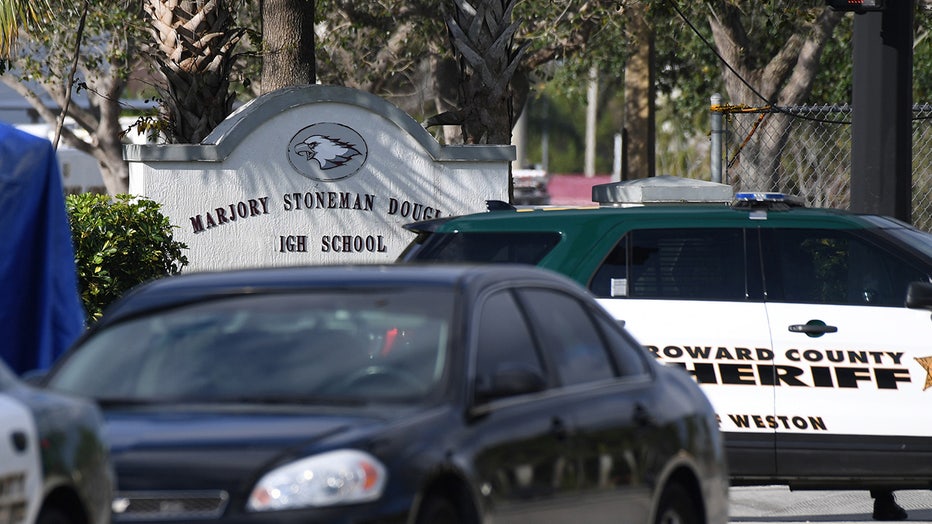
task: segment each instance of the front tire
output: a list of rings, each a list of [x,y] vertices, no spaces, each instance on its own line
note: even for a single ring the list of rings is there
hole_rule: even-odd
[[[665,488],[660,500],[655,521],[655,524],[702,524],[703,520],[700,514],[699,507],[693,497],[687,489],[679,484],[671,484]]]
[[[465,524],[465,519],[462,518],[455,505],[446,498],[436,497],[432,497],[424,502],[417,519],[417,524]]]
[[[36,524],[73,524],[73,522],[65,512],[57,508],[45,506],[41,509],[36,519]]]

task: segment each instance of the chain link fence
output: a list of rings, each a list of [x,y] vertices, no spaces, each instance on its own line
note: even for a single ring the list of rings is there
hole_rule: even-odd
[[[731,184],[739,191],[776,191],[793,194],[803,198],[811,207],[849,208],[851,163],[851,106],[845,105],[784,107],[777,109],[719,105],[712,107],[713,114],[719,111],[724,118],[722,181]],[[915,105],[913,111],[912,218],[914,226],[932,232],[932,139],[932,105]]]

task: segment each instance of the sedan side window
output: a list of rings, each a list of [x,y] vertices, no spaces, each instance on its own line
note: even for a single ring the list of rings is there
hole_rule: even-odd
[[[623,377],[632,377],[644,375],[648,369],[645,361],[648,354],[646,349],[628,332],[618,325],[618,320],[608,318],[604,315],[596,315],[596,322],[601,327],[601,331],[614,356],[619,369],[619,374]]]
[[[614,367],[592,318],[579,301],[569,295],[548,289],[521,289],[520,296],[532,319],[544,352],[551,361],[563,385],[577,384],[607,379],[614,377]]]
[[[490,296],[484,303],[479,316],[476,361],[476,388],[480,393],[494,391],[493,396],[502,396],[507,394],[505,385],[496,383],[497,377],[524,375],[529,378],[538,377],[542,382],[546,375],[535,343],[526,320],[511,293],[506,291],[501,291]]]

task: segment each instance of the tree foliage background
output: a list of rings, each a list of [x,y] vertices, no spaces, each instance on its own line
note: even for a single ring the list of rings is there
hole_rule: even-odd
[[[673,0],[649,0],[648,12],[656,32],[657,96],[657,141],[658,173],[687,176],[708,172],[708,142],[710,96],[715,93],[724,94],[726,103],[765,106],[767,102],[755,96],[744,99],[729,99],[722,78],[734,75],[723,63],[714,44],[709,22],[711,16],[721,16],[724,8],[734,8],[743,15],[741,21],[752,44],[743,48],[750,64],[763,64],[805,23],[810,22],[826,8],[823,0],[806,0],[798,2],[719,0],[698,3]],[[532,102],[529,155],[537,163],[541,158],[542,129],[549,133],[549,164],[553,172],[578,173],[582,171],[582,157],[585,102],[584,86],[578,78],[562,77],[557,81],[544,84]],[[852,38],[855,13],[842,14],[823,50],[811,91],[802,103],[813,105],[850,104],[852,88]],[[932,1],[916,0],[914,37],[913,97],[915,103],[932,103],[932,48],[928,34],[932,26]],[[625,125],[620,103],[623,97],[617,75],[602,76],[602,97],[598,139],[597,172],[608,174],[611,170],[613,136]],[[626,41],[624,45],[633,46],[639,42]],[[760,84],[749,78],[751,84],[758,88]]]
[[[147,39],[142,8],[138,2],[127,0],[108,2],[63,1],[37,2],[32,7],[46,6],[39,19],[31,17],[19,20],[19,36],[0,68],[0,81],[26,98],[40,117],[54,129],[60,116],[59,107],[66,107],[75,124],[62,129],[62,141],[67,145],[93,156],[100,164],[108,191],[114,194],[127,191],[128,171],[122,159],[122,147],[124,131],[118,119],[126,109],[121,102],[127,91],[132,75],[144,81],[146,66],[140,47]],[[5,27],[4,35],[11,35],[10,18],[2,18],[0,25]],[[70,74],[73,64],[77,69],[74,85],[70,85]],[[66,100],[66,94],[70,89],[73,100]],[[84,19],[83,32],[77,31]],[[4,11],[7,16],[18,10]]]
[[[188,262],[183,252],[188,247],[173,238],[173,227],[162,213],[159,204],[147,199],[136,199],[126,195],[119,195],[114,198],[86,193],[66,196],[66,209],[68,213],[77,264],[78,280],[82,300],[90,324],[99,319],[106,307],[132,288],[148,281],[179,273]]]
[[[521,71],[515,77],[515,92],[530,105],[530,157],[540,163],[545,130],[551,171],[580,172],[582,157],[585,78],[593,66],[601,73],[598,172],[610,171],[613,137],[624,124],[622,83],[628,51],[642,44],[627,33],[626,18],[633,7],[644,7],[656,34],[656,73],[658,96],[657,153],[666,173],[681,174],[697,166],[696,153],[708,128],[710,95],[723,91],[732,74],[724,64],[711,26],[736,23],[744,42],[737,54],[743,64],[732,64],[762,93],[767,82],[781,89],[783,80],[762,69],[790,40],[802,38],[826,8],[823,0],[780,1],[774,0],[710,0],[702,3],[671,0],[521,0],[514,5],[514,20],[520,24],[514,43],[527,46]],[[461,104],[460,68],[455,61],[447,23],[455,6],[500,0],[354,0],[316,0],[316,79],[321,83],[354,87],[382,96],[421,120],[450,110]],[[126,178],[120,155],[123,130],[112,120],[121,96],[156,98],[153,55],[141,51],[154,44],[150,30],[154,18],[143,10],[143,2],[92,2],[80,63],[80,80],[72,89],[90,99],[72,112],[81,131],[64,136],[65,143],[94,154],[116,182],[110,192],[118,192]],[[61,0],[33,3],[22,0],[3,0],[11,5],[51,9],[53,15],[37,23],[22,19],[21,11],[9,11],[25,31],[3,82],[32,88],[27,97],[60,100],[81,3]],[[262,27],[260,0],[221,2],[230,9],[232,23],[219,30],[246,31],[235,59],[222,69],[241,102],[257,95],[264,47],[261,34],[275,27]],[[854,14],[840,15],[823,47],[816,75],[804,99],[805,103],[849,103],[851,88],[851,36]],[[921,103],[932,97],[932,52],[926,38],[932,21],[929,0],[917,0],[914,60],[914,100]],[[456,142],[458,129],[434,129],[436,137],[446,142]],[[1,36],[9,37],[8,16],[0,13]],[[767,101],[750,99],[726,101],[757,106]],[[205,6],[210,2],[190,1],[186,5]],[[151,5],[170,0],[146,0]]]

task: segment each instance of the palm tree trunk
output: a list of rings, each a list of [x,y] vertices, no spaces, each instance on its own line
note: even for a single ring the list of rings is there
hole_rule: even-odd
[[[224,0],[147,0],[146,9],[152,18],[152,33],[159,52],[155,57],[165,81],[163,88],[163,115],[166,121],[165,136],[169,143],[198,143],[232,112],[234,98],[229,85],[230,73],[235,57],[233,52],[245,30],[235,27],[233,17]]]

